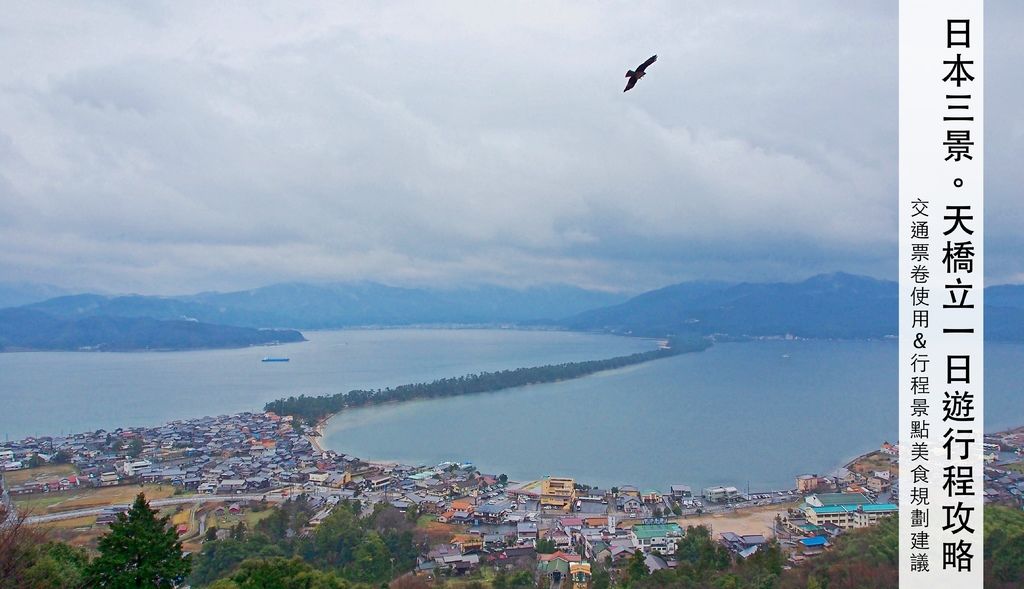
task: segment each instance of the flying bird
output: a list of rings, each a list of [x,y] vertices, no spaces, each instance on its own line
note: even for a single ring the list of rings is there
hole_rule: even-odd
[[[636,70],[628,70],[624,77],[630,78],[629,79],[623,93],[633,88],[638,80],[644,77],[646,68],[652,64],[657,60],[657,55],[654,55],[641,64]]]

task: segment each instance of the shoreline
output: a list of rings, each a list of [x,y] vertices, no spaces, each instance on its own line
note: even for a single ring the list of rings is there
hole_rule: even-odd
[[[599,373],[603,373],[695,352],[702,352],[714,346],[714,341],[708,338],[703,338],[694,341],[695,345],[678,348],[669,344],[669,340],[656,340],[658,347],[642,352],[608,358],[524,367],[509,370],[485,371],[454,377],[440,378],[430,382],[409,383],[393,387],[370,389],[358,389],[336,394],[279,398],[265,404],[263,410],[291,416],[305,422],[316,421],[316,427],[322,422],[348,410],[377,405],[472,395],[510,390],[541,384],[547,384],[580,379]],[[483,381],[488,378],[519,377],[523,375],[533,375],[533,381],[529,376],[497,385],[485,383],[474,390],[463,389],[452,392],[450,388],[435,394],[435,389],[448,386],[457,381]],[[566,371],[578,367],[578,372],[568,372],[563,376],[548,377],[543,371]],[[351,405],[349,399],[354,397],[355,401]],[[314,409],[308,410],[311,403]],[[329,407],[316,405],[334,405]]]
[[[311,435],[307,433],[304,433],[304,437],[309,441],[314,450],[321,454],[329,451],[322,446],[320,442],[324,435],[324,431],[326,427],[327,419],[322,419],[315,424],[312,429],[317,435]]]
[[[334,452],[335,453],[345,453],[342,448],[334,449],[327,447],[324,438],[326,433],[326,429],[331,419],[348,410],[354,408],[372,407],[378,403],[371,403],[362,407],[348,407],[321,418],[311,425],[302,425],[302,435],[309,444],[313,451],[321,454]],[[517,385],[491,391],[484,391],[464,393],[466,396],[479,394],[485,392],[498,392],[504,390],[511,390],[535,386],[535,384],[548,384],[568,381],[569,380],[581,379],[598,374],[613,372],[630,368],[631,365],[608,368],[592,372],[575,377],[561,378],[550,381]],[[844,460],[834,462],[835,468],[834,470],[847,469],[855,462],[864,458],[869,455],[878,451],[876,447]],[[406,400],[400,399],[385,401],[382,405],[398,404],[410,402],[435,400],[445,398],[427,396],[410,398]],[[644,336],[620,334],[602,334],[645,340],[656,343],[661,343],[662,339]],[[674,356],[696,351],[704,351],[714,346],[715,343],[719,343],[717,340],[711,340],[708,346],[696,349],[685,349],[672,355]],[[434,325],[430,327],[433,329],[474,329],[465,325],[453,327],[442,327]],[[771,337],[763,337],[734,342],[737,343],[745,343],[749,341],[763,341],[779,339]],[[1003,428],[994,433],[985,435],[995,435],[1001,432],[1014,431],[1015,427]],[[657,357],[634,364],[632,366],[637,366],[656,359],[666,359],[671,356],[665,357]],[[738,487],[743,486],[738,483],[721,482],[715,484],[729,485],[731,484]],[[565,330],[572,333],[579,333],[586,336],[586,332],[576,332],[572,330]],[[794,473],[795,476],[811,470]],[[364,327],[360,328],[352,328],[354,330],[369,329]],[[600,360],[586,361],[580,363],[591,362],[599,362]],[[288,415],[287,413],[281,413],[282,417]],[[246,348],[251,348],[257,346],[246,346]],[[663,345],[656,349],[664,349]],[[406,461],[399,461],[406,465]],[[268,345],[264,344],[259,347],[264,347]],[[482,326],[485,328],[490,328],[490,326]],[[370,458],[365,460],[373,462]],[[336,330],[323,330],[326,331],[338,331]],[[722,343],[734,343],[727,341]],[[419,464],[417,461],[411,464]],[[294,343],[304,343],[302,342],[291,342]],[[648,353],[652,350],[642,353]],[[298,416],[294,419],[300,419]],[[395,329],[403,329],[404,327]]]
[[[407,467],[413,470],[430,467],[427,462],[411,462],[401,459],[375,458],[355,455],[340,449],[327,448],[321,443],[328,420],[338,414],[337,413],[318,422],[312,429],[317,432],[317,436],[305,435],[316,451],[321,453],[330,452],[341,455],[350,456],[368,464],[384,464]],[[849,459],[841,459],[833,469],[823,476],[830,477],[842,470],[849,470],[852,465],[880,452],[880,446],[888,441],[884,441],[876,448],[867,450]],[[574,473],[564,471],[561,475],[573,478],[578,483],[592,487],[613,486],[617,484],[630,484],[642,488],[654,488],[654,484],[620,481],[606,485],[599,483],[593,484],[582,479],[577,479]],[[755,489],[753,493],[774,493],[780,491],[796,490],[795,486],[785,488]],[[538,483],[544,478],[531,475],[517,478],[528,483]],[[440,463],[450,462],[455,463],[464,462],[473,464],[477,463],[475,459],[459,460],[452,458],[444,458]],[[739,488],[741,483],[717,482],[706,488],[718,486],[727,487],[731,486]],[[985,435],[998,435],[1024,428],[1024,426],[1018,426]],[[790,478],[794,480],[801,475],[813,473],[811,468],[794,474]],[[390,403],[404,403],[400,401],[394,401]],[[501,469],[494,470],[496,475]]]
[[[312,429],[319,435],[306,437],[318,452],[333,452],[345,455],[353,455],[342,449],[335,449],[327,448],[320,442],[324,436],[327,424],[333,418],[350,410],[435,400],[439,399],[434,397],[415,398],[390,400],[379,403],[372,403],[354,407],[344,408],[319,419]],[[575,377],[546,382],[525,384],[489,391],[482,391],[459,396],[475,395],[535,386],[585,378],[598,374],[631,368],[656,360],[664,359],[695,352],[703,352],[714,347],[717,341],[712,338],[703,340],[708,344],[700,349],[690,349],[679,351],[671,355],[646,361],[636,364],[602,370]],[[879,451],[878,447],[863,452],[848,459],[838,459],[833,468],[826,472],[835,473],[844,469],[848,469],[850,465],[866,457]],[[408,464],[404,461],[388,460],[387,462],[409,467],[418,467],[424,465],[416,464]],[[673,349],[662,344],[665,340],[660,340],[656,338],[643,338],[652,340],[661,344],[656,350]],[[739,482],[733,483],[725,482],[712,484],[712,486],[740,486]],[[359,456],[358,459],[370,463],[380,462],[381,460]],[[794,480],[802,474],[810,473],[811,469],[791,475]],[[791,490],[792,488],[774,489],[767,492],[774,492],[780,490]]]
[[[675,521],[684,527],[688,525],[710,525],[714,521],[731,523],[735,528],[735,520],[747,518],[750,513],[773,512],[790,508],[804,497],[794,484],[793,488],[756,490],[753,494],[764,493],[772,494],[787,492],[787,497],[776,502],[747,504],[743,503],[725,505],[718,508],[679,516],[667,516],[668,521]],[[399,466],[417,470],[431,467],[429,465],[411,464],[401,461],[356,457],[362,462],[375,465],[386,464],[390,466]],[[539,487],[543,477],[523,477],[521,482],[510,480],[509,484],[522,488]],[[849,470],[850,466],[879,452],[877,448],[860,454],[848,461],[841,467]],[[315,436],[307,436],[315,448],[322,451],[346,454],[337,450],[324,449]],[[654,488],[653,486],[639,484],[634,481],[620,481],[619,485],[630,485],[639,488]],[[322,420],[314,429],[322,436],[326,420]],[[576,480],[577,484],[582,484],[591,488],[601,488],[602,484],[592,485],[586,481]],[[1021,428],[1011,428],[991,435],[996,435]],[[809,471],[792,475],[794,481],[800,476]],[[714,486],[735,486],[728,483]],[[704,496],[695,494],[695,498]],[[575,479],[574,475],[566,474],[571,477]],[[476,461],[469,461],[471,465]]]
[[[243,401],[232,406],[201,409],[197,412],[175,409],[163,410],[157,415],[146,414],[125,419],[112,419],[108,416],[97,417],[91,414],[83,418],[77,414],[57,415],[60,423],[55,425],[47,420],[37,423],[34,416],[25,412],[28,419],[15,419],[6,427],[0,427],[0,433],[6,434],[8,439],[55,436],[78,432],[106,429],[150,427],[173,421],[202,416],[214,416],[219,414],[250,411],[263,411],[262,402],[255,406]],[[238,348],[184,350],[175,353],[196,355],[214,353],[234,354],[254,352],[260,348],[266,349],[278,346],[261,345]],[[55,356],[86,356],[79,352],[50,351],[36,352],[7,350],[0,352],[0,361],[6,356],[8,360],[14,360],[14,356],[50,355]],[[569,330],[565,333],[580,335],[606,335],[610,337],[654,342],[657,338],[621,334],[580,332]],[[95,355],[99,357],[119,357],[128,358],[146,356],[147,351],[118,352],[106,351]],[[373,331],[373,329],[356,328],[352,329],[328,329],[310,330],[318,335],[331,333]],[[268,402],[283,394],[301,394],[302,388],[277,392],[270,392],[266,398]],[[48,388],[43,393],[58,396],[62,391]],[[1009,423],[997,423],[997,427],[1004,429],[1012,427]],[[329,394],[329,385],[324,385],[319,394]],[[131,369],[137,364],[125,360],[127,369]],[[310,344],[313,340],[280,345]],[[126,391],[123,399],[110,399],[113,403],[130,397]],[[716,343],[741,343],[715,339]],[[438,329],[437,331],[463,331],[460,329]],[[171,352],[152,352],[153,357]],[[10,364],[16,369],[21,364]],[[525,332],[548,330],[521,330]],[[764,342],[771,343],[767,338],[762,338]],[[1003,346],[1015,345],[1003,342]],[[859,340],[867,343],[873,340]],[[813,340],[797,339],[807,342]],[[562,330],[550,330],[557,333]],[[750,343],[759,343],[751,339]]]
[[[0,366],[11,369],[5,380],[17,394],[9,420],[0,415],[0,432],[7,440],[60,436],[88,431],[145,428],[181,420],[255,411],[264,412],[264,404],[283,396],[306,394],[323,395],[346,389],[346,374],[327,362],[331,354],[348,354],[348,342],[371,349],[378,341],[394,339],[403,349],[419,356],[430,351],[418,342],[446,341],[449,335],[481,331],[473,329],[396,329],[393,336],[379,329],[319,329],[303,342],[210,349],[186,349],[175,351],[106,351],[91,353],[69,351],[0,351]],[[33,379],[40,368],[73,369],[94,364],[105,370],[114,367],[142,380],[147,362],[172,375],[199,370],[200,380],[185,387],[171,378],[154,388],[160,395],[145,392],[141,395],[121,384],[107,386],[91,369],[82,386],[103,387],[102,401],[118,405],[141,396],[159,402],[158,408],[134,409],[125,414],[91,410],[94,405],[68,393],[66,387],[45,374],[37,395],[58,404],[53,416],[32,409],[32,399],[16,380],[21,370]],[[592,357],[655,349],[655,343],[646,339],[579,332],[559,332],[543,330],[501,330],[486,330],[497,344],[524,353],[529,361],[544,362],[551,358],[562,362],[562,353],[577,354],[577,340],[582,349],[592,349]],[[374,366],[372,377],[358,386],[365,388],[386,386],[396,376],[408,383],[423,375],[409,374],[398,364],[386,371],[389,362]],[[473,356],[451,357],[453,367],[466,371],[478,369]],[[292,363],[273,366],[258,361],[269,353],[291,355]],[[479,359],[502,368],[515,366],[496,353],[484,353]],[[267,375],[276,382],[280,368],[296,374],[273,386],[265,385]],[[208,369],[224,361],[232,374],[241,380],[222,378],[223,372]],[[460,346],[474,345],[475,337],[453,339]],[[228,388],[230,403],[219,401],[221,387]],[[551,353],[530,352],[537,344],[551,349]],[[89,408],[86,412],[65,410],[62,405]],[[310,355],[296,361],[300,345]],[[181,359],[166,363],[160,359],[174,354]],[[178,403],[179,394],[198,403]],[[205,397],[199,400],[191,391],[201,390]],[[519,331],[527,337],[514,337],[514,331]],[[488,334],[483,341],[493,341]]]
[[[683,516],[667,517],[688,524],[703,522],[712,523],[729,521],[731,525],[737,525],[733,519],[737,517],[746,518],[746,514],[785,508],[801,498],[808,490],[801,492],[799,488],[787,489],[754,489],[751,494],[737,493],[737,502],[706,507],[698,505],[695,512],[684,512]],[[411,465],[404,461],[382,461],[352,457],[360,462],[375,467],[401,467],[410,471],[422,472],[452,464],[460,464],[462,468],[475,463],[471,461],[463,461],[458,463],[442,462],[433,467],[426,465]],[[335,451],[326,449],[318,438],[323,437],[325,430],[325,423],[321,422],[297,435],[307,440],[314,451],[325,454],[324,459],[336,460],[341,455]],[[240,416],[252,416],[257,422],[276,423],[280,421],[272,414],[256,414],[245,413],[217,418],[228,424]],[[1024,440],[1024,426],[1016,426],[988,434],[995,437],[1020,437]],[[531,479],[527,477],[517,479],[531,481],[527,483],[513,483],[518,489],[535,489],[543,479]],[[867,460],[880,451],[873,449],[862,454],[847,464],[847,468],[857,461]],[[620,483],[639,488],[646,488],[646,485],[635,486],[636,481],[624,481]],[[778,493],[778,497],[759,497],[757,494]],[[582,488],[596,488],[581,481]],[[703,492],[692,497],[704,499]],[[857,486],[863,485],[864,481],[856,481]],[[653,489],[662,488],[657,485],[650,485]],[[849,469],[856,473],[861,471],[854,469]],[[795,474],[794,480],[801,475]]]
[[[501,388],[491,391],[481,391],[458,396],[476,395],[567,381],[585,378],[598,374],[635,367],[652,361],[669,358],[689,353],[703,352],[715,345],[714,340],[704,340],[708,343],[703,348],[678,351],[673,350],[669,340],[645,337],[640,339],[647,339],[657,342],[659,346],[652,351],[663,351],[668,350],[675,353],[634,364],[600,370],[575,377],[571,377],[552,381],[526,384]],[[304,435],[316,451],[322,454],[328,451],[339,452],[325,448],[321,443],[321,439],[324,437],[327,424],[333,418],[343,413],[347,409],[343,408],[326,416],[319,418],[312,428],[316,435]],[[399,404],[420,401],[428,401],[434,399],[431,397],[391,400],[380,403],[374,403],[354,408],[371,407],[378,405]]]

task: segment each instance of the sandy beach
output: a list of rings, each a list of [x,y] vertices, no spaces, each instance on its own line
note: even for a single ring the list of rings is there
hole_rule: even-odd
[[[322,420],[316,424],[313,429],[317,435],[306,435],[306,437],[312,445],[314,450],[319,453],[323,453],[325,451],[320,442],[324,434],[324,430],[326,425],[326,420]]]
[[[733,532],[739,534],[761,534],[767,537],[771,536],[772,524],[776,514],[783,513],[799,504],[799,500],[789,503],[741,509],[719,514],[705,514],[678,518],[674,520],[682,527],[702,525],[709,527],[714,537],[725,532]]]

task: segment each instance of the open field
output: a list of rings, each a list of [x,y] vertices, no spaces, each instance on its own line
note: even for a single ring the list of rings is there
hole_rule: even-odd
[[[47,513],[49,508],[67,499],[67,493],[44,493],[25,496],[14,499],[15,505],[19,511],[27,514],[36,514]]]
[[[50,481],[78,473],[74,466],[67,464],[51,464],[29,469],[5,472],[3,477],[8,485],[13,487],[21,485],[31,481]]]
[[[12,496],[16,508],[21,512],[31,515],[42,515],[80,509],[84,509],[131,503],[139,492],[143,492],[148,500],[169,498],[174,494],[174,488],[170,485],[131,485],[97,488],[88,487],[69,491],[17,496]]]
[[[52,540],[64,542],[71,545],[89,550],[95,550],[101,537],[108,531],[106,525],[82,529],[51,529],[49,537]]]
[[[417,531],[425,536],[432,543],[441,543],[448,542],[451,538],[457,534],[468,532],[468,526],[437,523],[436,518],[424,521],[417,521]]]
[[[250,511],[245,511],[245,521],[246,525],[249,529],[253,528],[261,521],[272,515],[274,508],[268,507],[268,508],[258,512]]]
[[[760,534],[770,537],[773,521],[777,513],[784,513],[789,509],[794,507],[799,503],[795,501],[790,503],[742,509],[719,514],[706,514],[676,518],[675,521],[682,527],[702,525],[710,527],[713,536],[717,539],[719,534],[726,532],[733,532],[739,534]]]
[[[97,516],[85,516],[72,519],[57,521],[42,525],[46,528],[53,530],[73,530],[77,528],[81,528],[90,527],[96,525]],[[105,525],[101,527],[105,529]]]
[[[495,569],[489,566],[485,566],[464,577],[451,577],[445,579],[445,587],[451,589],[468,589],[471,587],[480,585],[482,581],[484,586],[492,586],[496,573]]]
[[[216,506],[207,507],[207,511],[205,515],[207,527],[216,527],[219,529],[229,529],[234,527],[240,522],[244,523],[247,529],[252,529],[261,521],[272,515],[274,508],[268,507],[260,511],[254,511],[250,508],[244,506],[239,514],[233,514],[226,512],[218,516],[215,512]],[[227,503],[217,506],[227,507]]]
[[[84,516],[71,519],[55,521],[37,525],[46,530],[50,537],[78,546],[95,549],[98,539],[109,530],[107,524],[96,524],[97,516]],[[158,508],[158,517],[170,516],[169,524],[176,527],[181,524],[188,525],[188,531],[183,537],[191,548],[185,548],[197,550],[202,547],[197,535],[199,528],[197,517],[206,517],[201,513],[197,516],[195,505],[185,505],[175,505]],[[233,516],[236,520],[240,517],[255,526],[255,522],[273,512],[273,507],[257,513],[252,513],[245,509],[240,516]],[[108,493],[100,496],[105,500],[113,498],[122,503],[131,501],[120,501],[124,496],[123,494],[111,495],[112,488],[107,488]],[[169,495],[158,490],[158,486],[153,486],[153,489],[147,489],[147,497],[150,497],[150,491],[154,491],[153,498],[162,498],[157,495]],[[82,501],[95,502],[97,497],[77,498]],[[138,487],[128,487],[128,491],[136,491]],[[129,499],[133,499],[135,494],[129,493]]]
[[[1008,464],[1001,466],[1007,470],[1014,471],[1020,473],[1024,473],[1024,462],[1017,462]]]
[[[46,531],[48,539],[65,542],[74,546],[86,548],[95,548],[100,537],[107,532],[107,525],[97,525],[95,516],[83,517],[49,523],[42,526]]]
[[[169,513],[165,513],[161,512],[161,516],[166,515],[170,515],[169,523],[176,528],[179,525],[184,524],[191,529],[192,525],[193,514],[192,509],[188,508],[177,511],[173,508],[171,508]]]

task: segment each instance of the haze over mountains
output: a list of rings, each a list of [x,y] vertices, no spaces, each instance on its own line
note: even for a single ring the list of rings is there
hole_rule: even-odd
[[[316,285],[299,283],[286,283],[237,292],[221,293],[213,292],[177,297],[164,297],[132,295],[111,297],[88,294],[60,297],[33,304],[29,308],[66,318],[102,315],[164,319],[193,319],[203,322],[254,327],[285,327],[301,329],[318,329],[373,325],[447,324],[486,324],[552,320],[626,300],[625,296],[564,286],[538,287],[520,290],[489,286],[449,290],[399,288],[370,283]]]
[[[453,290],[407,289],[368,283],[323,285],[288,283],[229,293],[210,292],[174,297],[132,295],[118,296],[83,294],[55,297],[14,308],[0,310],[0,349],[70,350],[85,349],[115,350],[233,347],[303,340],[297,329],[322,329],[361,326],[393,326],[423,324],[475,324],[552,323],[555,319],[626,300],[626,296],[563,286],[538,287],[522,290],[486,286]]]
[[[28,304],[60,296],[71,294],[68,290],[51,285],[20,282],[0,282],[0,309]]]
[[[259,329],[182,320],[159,320],[147,317],[92,316],[76,319],[58,318],[39,311],[22,307],[16,308],[0,309],[0,351],[15,350],[83,350],[106,351],[165,350],[225,348],[304,341],[302,334],[295,330]]]
[[[895,282],[842,273],[817,275],[801,282],[752,283],[690,282],[668,286],[632,297],[565,286],[537,287],[521,290],[491,286],[447,290],[402,288],[370,283],[313,285],[294,282],[229,293],[210,292],[184,296],[107,296],[92,294],[60,296],[0,311],[0,347],[28,349],[172,349],[239,346],[302,340],[298,329],[444,324],[510,324],[657,337],[669,335],[715,335],[726,339],[788,335],[809,338],[861,339],[894,336],[897,332],[898,290]],[[1004,285],[987,288],[986,339],[997,341],[1024,341],[1024,286]]]

